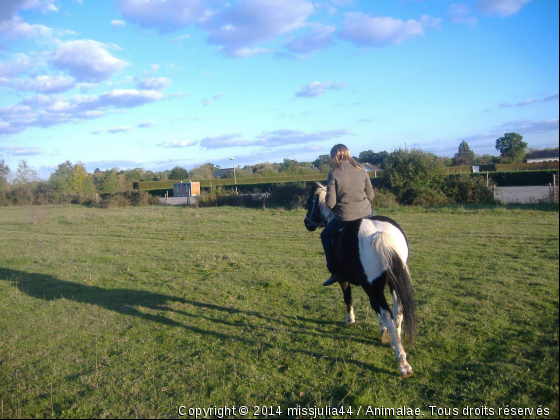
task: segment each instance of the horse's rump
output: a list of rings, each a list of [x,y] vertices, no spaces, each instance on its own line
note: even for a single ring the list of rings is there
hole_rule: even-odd
[[[382,251],[389,247],[395,250],[405,264],[408,258],[408,243],[403,231],[397,223],[388,217],[380,216],[376,216],[358,220],[351,223],[337,234],[333,248],[335,265],[335,270],[341,274],[344,280],[356,285],[361,285],[365,282],[371,282],[382,275],[384,271],[391,267],[386,263],[391,260],[390,254],[384,259]]]

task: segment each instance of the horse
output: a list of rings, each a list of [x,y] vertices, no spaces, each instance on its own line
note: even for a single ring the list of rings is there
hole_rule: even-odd
[[[401,338],[403,320],[408,345],[412,345],[416,332],[416,311],[409,269],[407,264],[409,252],[408,241],[402,229],[394,220],[383,216],[373,216],[352,222],[338,233],[334,240],[333,252],[337,270],[343,280],[340,282],[348,314],[344,324],[351,325],[355,322],[351,285],[361,286],[368,296],[372,308],[376,312],[381,332],[381,339],[384,344],[390,343],[395,352],[401,378],[413,377],[413,370],[408,362]],[[314,231],[318,228],[323,228],[334,216],[334,212],[325,204],[326,189],[321,183],[314,183],[307,202],[307,212],[304,222],[307,230]],[[384,290],[387,284],[391,292],[393,304],[392,313],[385,297]]]

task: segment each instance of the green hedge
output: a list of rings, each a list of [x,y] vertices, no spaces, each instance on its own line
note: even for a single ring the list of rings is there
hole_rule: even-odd
[[[486,179],[487,175],[493,182],[500,186],[526,186],[547,185],[553,181],[553,174],[558,174],[558,170],[541,170],[539,171],[529,171],[507,172],[489,172],[488,176],[486,172],[472,173],[471,176],[473,177]],[[450,175],[451,178],[457,177],[461,175]]]
[[[478,165],[480,172],[504,172],[523,171],[546,170],[559,170],[559,162],[544,162],[542,163],[528,163],[506,164],[498,164]],[[446,167],[446,171],[448,174],[461,173],[472,173],[472,166],[453,166],[451,167]]]
[[[233,178],[205,180],[192,180],[200,183],[201,188],[209,188],[221,186],[244,188],[252,188],[256,186],[260,188],[261,184],[274,184],[296,182],[309,182],[316,181],[325,183],[327,179],[327,174],[313,174],[309,175],[284,176],[268,177],[256,177],[238,178],[235,185]],[[172,191],[174,183],[181,181],[167,180],[169,181],[156,181],[134,182],[132,187],[136,190],[146,190],[150,191],[157,190],[167,190]],[[372,178],[372,182],[375,178],[374,172],[368,172]]]

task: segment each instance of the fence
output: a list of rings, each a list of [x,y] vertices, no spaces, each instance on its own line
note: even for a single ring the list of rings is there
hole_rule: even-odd
[[[558,202],[559,202],[559,187],[558,183],[559,181],[558,177],[559,178],[558,174],[554,174],[553,179],[553,183],[549,184],[549,193],[550,201],[551,203]]]

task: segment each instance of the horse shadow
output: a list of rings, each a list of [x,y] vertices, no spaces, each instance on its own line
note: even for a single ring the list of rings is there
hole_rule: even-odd
[[[265,320],[269,322],[281,324],[293,333],[301,332],[293,329],[294,325],[280,319],[269,317],[255,311],[245,311],[231,307],[222,306],[144,290],[118,288],[114,289],[107,289],[97,286],[62,280],[48,274],[27,272],[0,267],[0,280],[10,284],[18,289],[22,293],[39,300],[52,301],[63,298],[77,303],[97,306],[123,315],[136,317],[173,327],[179,327],[191,332],[220,339],[224,341],[232,340],[244,342],[249,345],[258,345],[270,349],[274,346],[260,340],[253,340],[198,327],[180,322],[165,316],[166,313],[174,313],[190,318],[204,319],[211,322],[229,327],[239,328],[240,324],[198,313],[192,313],[171,307],[177,304],[190,306],[232,314],[243,314]],[[320,359],[324,359],[326,355],[318,353],[288,347],[287,351],[305,354]],[[347,360],[347,362],[356,364],[380,372],[387,373],[388,371],[359,361]],[[136,308],[143,308],[163,314],[146,313]],[[275,332],[274,328],[263,325],[263,329]],[[318,330],[306,332],[312,335],[319,335]],[[351,337],[341,337],[342,341]],[[304,319],[306,323],[314,320]]]

